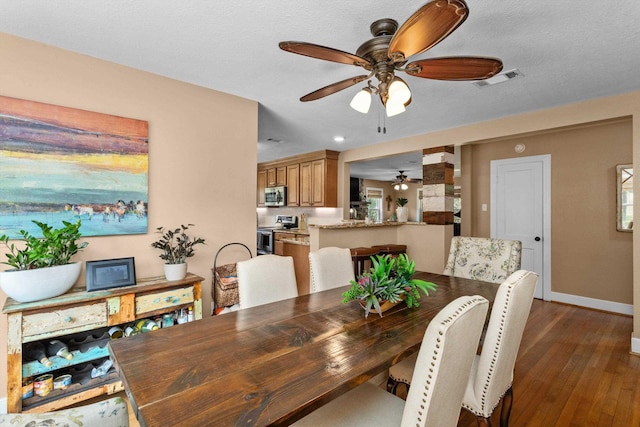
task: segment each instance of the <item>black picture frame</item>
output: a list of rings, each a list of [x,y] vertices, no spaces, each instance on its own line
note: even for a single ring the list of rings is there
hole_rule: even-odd
[[[133,257],[123,258],[104,260],[86,261],[86,285],[87,291],[94,291],[128,286],[132,286],[136,284],[135,271],[135,262]]]

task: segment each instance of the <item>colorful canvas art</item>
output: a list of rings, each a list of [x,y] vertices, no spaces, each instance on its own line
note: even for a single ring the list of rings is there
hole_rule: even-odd
[[[82,236],[136,234],[147,233],[148,195],[148,122],[70,108],[0,96],[0,233],[19,238],[19,230],[23,229],[39,236],[39,228],[31,221],[36,220],[58,227],[65,221],[73,222],[82,219]]]

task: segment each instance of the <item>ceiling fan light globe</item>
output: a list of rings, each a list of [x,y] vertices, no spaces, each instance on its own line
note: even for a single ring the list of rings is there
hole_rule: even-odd
[[[350,104],[351,108],[361,113],[366,114],[368,113],[371,103],[371,92],[366,88],[358,92],[353,98]]]
[[[386,104],[386,111],[387,117],[391,117],[399,114],[404,112],[406,110],[404,104],[401,102],[393,102],[393,100],[389,99]]]
[[[398,191],[400,189],[400,185],[399,184],[395,184],[393,188],[394,188],[394,190]]]
[[[389,100],[394,103],[399,103],[404,105],[408,103],[411,98],[411,94],[410,90],[406,84],[400,78],[395,78],[392,82],[388,90]]]
[[[403,182],[400,186],[401,190],[406,190],[408,189],[408,185],[404,183]]]

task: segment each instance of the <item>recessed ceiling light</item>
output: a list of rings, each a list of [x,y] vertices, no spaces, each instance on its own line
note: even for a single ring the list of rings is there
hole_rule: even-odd
[[[342,136],[336,136],[333,138],[335,142],[340,143],[340,142],[344,142],[345,138]]]

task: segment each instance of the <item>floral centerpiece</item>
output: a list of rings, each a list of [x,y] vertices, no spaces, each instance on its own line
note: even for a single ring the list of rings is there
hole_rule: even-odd
[[[410,260],[406,254],[400,254],[397,258],[393,258],[388,255],[379,255],[371,257],[372,266],[369,272],[363,274],[350,282],[351,286],[343,295],[343,304],[353,300],[358,300],[365,309],[365,319],[373,308],[381,317],[383,310],[381,305],[386,301],[390,303],[398,303],[404,300],[409,308],[419,305],[421,293],[428,297],[430,291],[435,291],[437,285],[431,282],[413,278],[415,271],[415,262]]]

